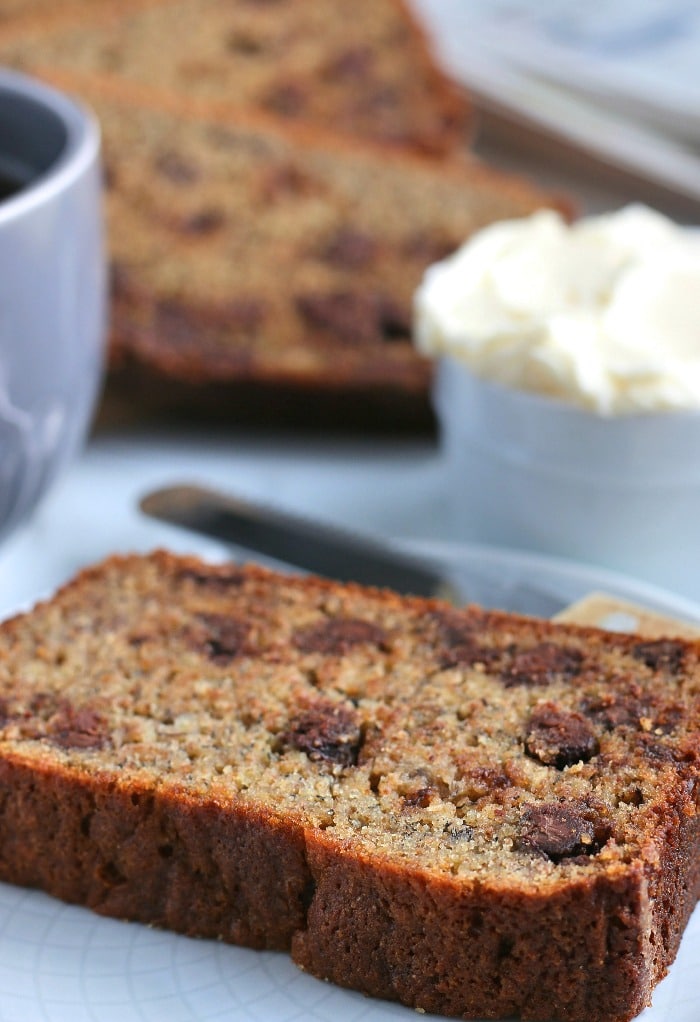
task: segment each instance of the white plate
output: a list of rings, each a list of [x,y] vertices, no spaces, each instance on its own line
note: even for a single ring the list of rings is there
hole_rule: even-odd
[[[198,442],[106,439],[92,445],[26,530],[4,548],[0,557],[0,616],[56,587],[83,564],[115,550],[146,550],[161,545],[219,558],[225,551],[220,546],[141,517],[135,510],[137,498],[150,488],[185,477],[241,493],[386,536],[396,530],[426,537],[440,535],[441,467],[430,447],[350,447],[266,442],[216,442],[210,437]],[[332,987],[300,972],[285,955],[253,952],[102,918],[37,893],[0,884],[0,1022],[206,1022],[289,1022],[305,1019],[327,1022],[417,1019],[414,1011]],[[602,589],[662,613],[699,621],[700,610],[691,602],[618,575],[539,556],[425,539],[401,545],[440,562],[465,599],[546,616],[592,590]],[[692,919],[669,977],[657,988],[653,1007],[643,1014],[644,1022],[699,1022],[700,1004],[696,975],[700,960],[700,909]]]

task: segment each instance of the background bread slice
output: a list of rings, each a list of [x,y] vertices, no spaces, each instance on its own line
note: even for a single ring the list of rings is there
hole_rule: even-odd
[[[436,161],[247,112],[238,116],[112,80],[46,71],[47,77],[91,102],[103,125],[114,306],[111,358],[116,380],[133,401],[140,391],[151,404],[157,393],[164,404],[202,405],[210,416],[217,405],[227,417],[243,415],[246,386],[256,395],[254,412],[287,410],[280,395],[288,397],[291,418],[322,419],[324,407],[337,421],[418,426],[430,421],[430,366],[412,348],[412,295],[428,264],[455,248],[471,232],[503,216],[524,215],[546,202],[546,196],[521,181],[497,174],[470,158]]]
[[[14,15],[0,22],[0,45],[4,62],[29,70],[41,65],[101,75],[110,74],[122,80],[193,99],[219,103],[231,110],[252,109],[350,134],[435,153],[445,153],[466,144],[471,127],[471,109],[466,93],[450,82],[432,60],[423,34],[403,0],[356,0],[351,15],[334,0],[278,0],[274,3],[252,3],[248,0],[122,0],[47,3],[40,0],[15,0]]]
[[[64,2],[47,11],[29,1],[0,27],[0,60],[43,77],[94,105],[102,122],[107,168],[109,231],[114,273],[110,404],[120,417],[125,408],[241,420],[414,430],[433,428],[429,366],[413,350],[410,337],[412,293],[427,265],[457,246],[468,234],[494,219],[524,215],[555,199],[515,180],[493,173],[463,155],[471,117],[468,100],[438,71],[410,14],[399,0],[362,0],[349,19],[334,0],[253,4],[245,0],[130,0],[126,3]],[[381,143],[363,152],[359,137]],[[410,151],[432,154],[421,163]]]

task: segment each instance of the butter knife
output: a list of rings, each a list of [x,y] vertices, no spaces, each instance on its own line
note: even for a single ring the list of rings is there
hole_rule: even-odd
[[[280,563],[341,581],[390,588],[402,593],[424,596],[451,598],[451,587],[444,577],[427,562],[390,550],[381,543],[345,530],[235,496],[192,485],[175,485],[150,492],[140,500],[140,508],[146,515],[216,539],[241,550],[248,551]]]

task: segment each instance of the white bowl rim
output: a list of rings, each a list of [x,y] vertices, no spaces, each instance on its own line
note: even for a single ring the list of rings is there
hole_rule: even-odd
[[[696,423],[700,420],[700,409],[687,408],[667,409],[619,413],[606,413],[584,407],[557,397],[508,385],[476,373],[467,363],[456,354],[445,352],[434,357],[434,365],[443,367],[452,366],[467,375],[487,393],[491,392],[502,400],[507,400],[517,405],[572,421],[600,422],[606,424],[607,429],[611,423],[630,423],[671,418]],[[438,371],[436,379],[443,375]]]

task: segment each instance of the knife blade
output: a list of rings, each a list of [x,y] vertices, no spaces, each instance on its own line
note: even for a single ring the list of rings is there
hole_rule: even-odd
[[[138,506],[149,516],[222,541],[226,544],[305,571],[341,581],[389,588],[405,594],[451,599],[451,588],[445,578],[426,561],[394,552],[379,542],[342,529],[243,498],[194,485],[180,484],[155,490],[142,497]]]

